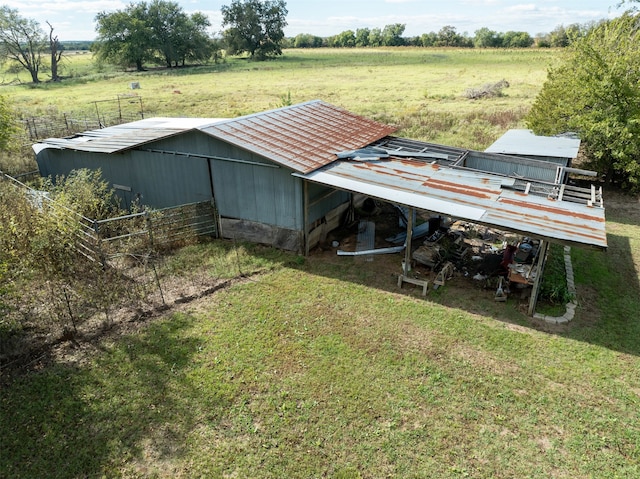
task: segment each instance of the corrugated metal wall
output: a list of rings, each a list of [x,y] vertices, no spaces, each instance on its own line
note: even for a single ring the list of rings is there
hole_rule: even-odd
[[[67,175],[72,169],[81,168],[101,169],[104,177],[113,185],[117,185],[117,192],[123,200],[123,206],[129,206],[137,197],[142,204],[162,208],[211,199],[211,183],[213,187],[218,212],[223,217],[247,220],[294,230],[304,230],[304,197],[303,180],[292,175],[293,171],[240,148],[228,144],[197,131],[193,131],[151,143],[121,154],[110,154],[51,149],[44,150],[37,156],[42,175]],[[313,223],[332,209],[349,200],[349,193],[314,184],[309,186],[309,222]],[[227,159],[212,159],[207,157],[218,157]]]
[[[521,160],[508,161],[508,156],[502,158],[488,154],[476,152],[472,152],[464,159],[464,166],[471,169],[511,176],[515,176],[535,180],[549,182],[554,182],[555,180],[557,165],[540,161],[523,159]]]
[[[47,149],[38,155],[39,168],[43,176],[51,176],[68,175],[71,170],[80,168],[101,169],[103,177],[116,189],[116,193],[122,198],[124,207],[129,207],[134,200],[139,199],[139,203],[157,208],[162,208],[197,202],[205,201],[211,198],[211,190],[206,159],[189,158],[136,150],[118,154],[91,153],[68,150]]]

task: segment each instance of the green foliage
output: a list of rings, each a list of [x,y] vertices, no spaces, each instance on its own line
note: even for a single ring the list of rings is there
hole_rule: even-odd
[[[622,16],[596,26],[585,36],[575,41],[567,51],[563,63],[549,71],[548,77],[527,118],[528,125],[538,134],[553,134],[568,131],[578,132],[586,148],[588,162],[586,166],[594,169],[610,182],[616,182],[631,190],[640,190],[640,143],[634,140],[640,136],[640,18],[638,14],[627,13]]]
[[[568,291],[564,258],[564,247],[553,242],[549,249],[547,261],[545,265],[544,272],[540,288],[540,300],[545,300],[553,304],[559,304],[564,305],[575,298],[569,290]]]
[[[298,34],[294,39],[292,47],[297,48],[318,48],[323,46],[323,38],[309,34]]]
[[[474,47],[485,48],[493,48],[502,46],[502,40],[501,36],[498,32],[491,30],[487,27],[483,27],[475,31],[474,42]]]
[[[18,10],[12,9],[3,4],[0,8],[0,62],[4,59],[8,59],[16,63],[29,72],[32,83],[39,83],[39,72],[43,65],[42,54],[46,51],[49,44],[47,37],[41,29],[39,24],[35,20],[26,18],[20,16]]]
[[[96,42],[92,44],[92,50],[96,55],[97,60],[116,64],[124,67],[135,66],[138,71],[142,71],[145,63],[153,59],[153,51],[151,43],[151,33],[150,28],[146,22],[146,4],[131,4],[123,11],[117,11],[112,13],[102,12],[98,13],[95,19],[97,24],[96,29],[98,35]]]
[[[0,152],[12,146],[11,141],[18,130],[16,121],[15,120],[16,114],[5,96],[0,95]]]
[[[231,5],[222,7],[222,25],[229,27],[222,33],[230,55],[248,53],[252,59],[262,60],[282,54],[282,45],[284,38],[284,28],[287,24],[286,19],[287,12],[285,0],[269,0],[265,1],[255,0],[233,0]]]
[[[129,4],[126,9],[110,13],[100,12],[96,17],[98,37],[92,48],[99,61],[110,62],[123,67],[135,66],[138,71],[143,71],[146,63],[153,62],[171,67],[185,65],[187,61],[201,63],[208,61],[215,54],[214,44],[205,32],[211,23],[204,14],[197,12],[188,16],[177,3],[163,0],[154,0],[150,3],[142,2]]]
[[[6,181],[0,183],[0,202],[3,206],[0,210],[0,268],[2,275],[0,301],[5,311],[32,311],[27,314],[16,314],[7,317],[7,321],[28,321],[33,328],[46,330],[49,335],[56,329],[50,327],[51,319],[59,327],[75,330],[86,316],[83,312],[89,304],[102,311],[108,311],[110,305],[118,300],[117,296],[122,296],[124,289],[122,280],[109,269],[103,269],[99,262],[91,262],[79,252],[86,252],[89,244],[87,226],[82,224],[80,214],[100,219],[119,212],[113,201],[113,193],[101,179],[99,172],[80,170],[66,178],[59,178],[55,186],[48,182],[44,184],[52,189],[48,194],[18,187]],[[39,309],[41,313],[34,313],[33,309]]]
[[[55,202],[77,214],[93,220],[102,220],[123,213],[120,209],[113,189],[109,187],[109,183],[102,178],[101,170],[78,169],[73,171],[66,177],[57,177],[54,183],[51,179],[44,180],[43,188],[51,193],[52,198]]]
[[[445,47],[472,47],[473,43],[471,39],[465,36],[458,33],[455,27],[448,25],[441,28],[437,34],[437,37],[435,41],[434,46]]]

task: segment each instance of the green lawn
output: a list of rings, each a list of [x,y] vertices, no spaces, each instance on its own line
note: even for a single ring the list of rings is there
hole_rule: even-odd
[[[301,258],[257,247],[242,249],[242,273],[262,273],[142,327],[140,331],[84,347],[73,358],[25,375],[3,389],[0,404],[0,476],[13,478],[138,477],[172,478],[177,477],[333,477],[337,478],[422,477],[542,478],[613,477],[634,478],[640,476],[640,346],[638,273],[632,262],[640,263],[640,230],[637,211],[629,218],[615,214],[609,221],[611,252],[573,251],[581,306],[571,327],[557,329],[532,323],[510,302],[496,304],[486,292],[468,293],[465,303],[446,287],[423,298],[416,289],[397,290],[393,278],[376,275],[375,266],[348,258]],[[210,265],[235,254],[227,247],[204,248]],[[183,262],[198,251],[185,253]]]

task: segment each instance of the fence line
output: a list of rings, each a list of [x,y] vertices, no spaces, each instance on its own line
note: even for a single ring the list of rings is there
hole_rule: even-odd
[[[148,210],[143,212],[99,220],[91,219],[77,213],[63,205],[58,204],[44,192],[33,189],[15,178],[0,171],[0,179],[5,179],[15,186],[26,191],[32,203],[40,209],[47,209],[48,213],[54,215],[68,226],[79,226],[75,235],[78,241],[76,250],[88,259],[104,263],[108,258],[131,253],[139,253],[157,248],[167,248],[194,238],[206,236],[219,237],[217,211],[213,200],[180,205],[157,210]]]

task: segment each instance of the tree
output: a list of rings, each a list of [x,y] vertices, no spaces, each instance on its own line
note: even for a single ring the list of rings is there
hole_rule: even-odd
[[[382,32],[380,28],[374,28],[369,32],[368,41],[369,46],[373,47],[377,47],[382,46],[383,42]]]
[[[503,34],[502,39],[502,46],[508,48],[527,48],[533,45],[534,41],[532,37],[526,32],[507,31]]]
[[[614,181],[631,190],[640,191],[640,129],[640,15],[627,11],[621,17],[601,23],[567,48],[563,62],[549,71],[547,79],[526,119],[528,126],[539,134],[553,134],[569,131],[577,132],[583,141],[588,159],[587,167],[594,169],[610,182]]]
[[[50,63],[51,71],[51,78],[53,82],[61,81],[58,73],[58,67],[63,55],[64,50],[64,46],[59,42],[57,34],[54,38],[53,33],[54,28],[48,21],[46,22],[50,29],[49,34],[50,57],[51,65]]]
[[[196,12],[190,16],[182,29],[177,32],[177,35],[180,40],[176,52],[178,59],[184,67],[186,61],[201,63],[206,61],[213,57],[217,57],[219,50],[217,42],[210,38],[206,31],[211,25],[207,16],[200,12]]]
[[[46,51],[48,43],[46,36],[41,29],[39,24],[34,20],[21,17],[18,11],[3,5],[0,9],[0,58],[7,58],[16,62],[29,72],[33,83],[39,83],[39,73],[42,66],[42,53]]]
[[[145,2],[137,4],[131,4],[123,11],[109,13],[102,11],[95,16],[98,37],[93,45],[92,49],[96,54],[98,60],[110,62],[124,67],[135,66],[137,71],[143,71],[145,63],[154,58],[154,51],[152,41],[153,37],[151,29],[147,21],[148,15],[148,8]]]
[[[14,135],[18,131],[17,125],[15,120],[16,116],[14,111],[9,104],[4,96],[0,95],[0,153],[10,146]]]
[[[382,31],[383,43],[386,46],[400,46],[404,44],[404,40],[402,36],[405,30],[405,24],[395,23],[397,24],[386,25]]]
[[[445,26],[440,29],[437,35],[437,40],[434,46],[445,47],[466,47],[473,46],[473,42],[469,39],[462,35],[458,34],[455,27],[451,26]]]
[[[340,33],[332,38],[332,46],[339,47],[343,47],[350,48],[355,47],[356,43],[356,39],[355,34],[352,30],[347,30]]]
[[[152,62],[165,65],[169,68],[186,64],[187,60],[200,62],[208,60],[214,53],[214,44],[206,31],[211,24],[204,14],[198,12],[188,16],[177,3],[163,0],[154,0],[150,3],[143,2],[129,5],[125,10],[110,13],[102,12],[96,16],[98,39],[94,44],[93,49],[100,61],[107,61],[124,67],[135,66],[138,71],[144,70],[145,63]]]
[[[369,46],[369,41],[370,29],[366,28],[360,28],[356,30],[355,37],[355,45],[358,47],[365,47]]]
[[[475,31],[474,41],[474,45],[479,48],[494,48],[502,46],[502,38],[500,34],[486,27],[479,28],[481,29]]]
[[[438,35],[434,32],[428,32],[430,33],[425,33],[420,36],[420,42],[421,46],[426,47],[430,47],[435,46],[438,40]]]
[[[262,1],[258,0],[233,0],[231,5],[222,7],[222,26],[229,26],[223,33],[230,54],[248,53],[252,59],[262,60],[282,54],[282,43],[284,39],[284,28],[287,24],[286,19],[287,12],[285,0]]]
[[[184,65],[187,59],[202,61],[207,59],[212,55],[211,42],[205,30],[211,25],[208,19],[204,14],[198,12],[190,16],[185,13],[177,3],[160,0],[153,0],[149,5],[147,12],[147,23],[152,35],[151,41],[152,47],[160,53],[161,59],[168,68],[180,64]]]

